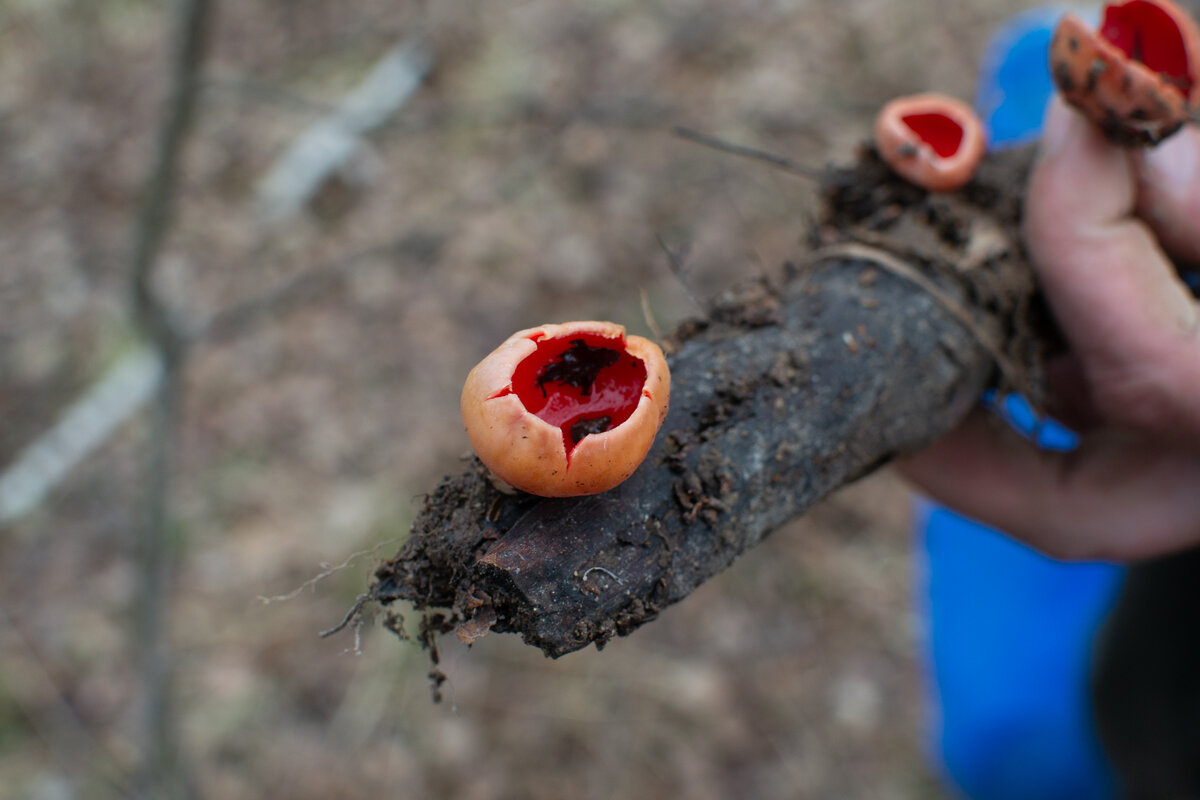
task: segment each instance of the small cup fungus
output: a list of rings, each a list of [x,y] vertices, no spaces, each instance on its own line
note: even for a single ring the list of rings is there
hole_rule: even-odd
[[[1188,14],[1169,0],[1130,0],[1105,6],[1099,30],[1093,31],[1079,18],[1069,13],[1063,17],[1056,29],[1050,49],[1050,70],[1064,99],[1087,115],[1113,141],[1127,146],[1154,145],[1177,131],[1200,105],[1200,30]]]
[[[594,494],[613,488],[633,474],[646,455],[668,410],[670,375],[663,353],[655,343],[638,336],[626,336],[623,326],[607,322],[584,321],[545,325],[516,332],[471,370],[464,385],[460,407],[468,436],[480,460],[495,474],[518,489],[548,497]]]
[[[953,98],[937,93],[927,93],[896,98],[885,105],[876,118],[874,131],[875,145],[880,155],[901,177],[914,184],[935,192],[955,191],[969,182],[983,157],[986,145],[982,122],[969,106]]]

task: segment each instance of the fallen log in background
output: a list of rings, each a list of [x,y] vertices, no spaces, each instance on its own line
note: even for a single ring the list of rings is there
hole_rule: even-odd
[[[812,254],[799,266],[789,266],[779,287],[760,279],[739,285],[717,301],[708,319],[686,323],[667,341],[672,377],[671,409],[652,451],[633,477],[609,493],[579,498],[545,499],[498,489],[477,460],[461,475],[449,477],[428,497],[407,540],[395,557],[382,563],[364,600],[387,604],[401,598],[426,611],[425,640],[454,629],[467,642],[488,631],[514,632],[553,657],[630,632],[731,564],[740,554],[838,488],[951,430],[989,387],[1004,383],[1035,391],[1043,343],[1034,282],[1019,241],[1020,194],[1030,157],[1024,151],[991,158],[971,185],[954,195],[929,195],[896,179],[866,150],[853,169],[830,171],[822,184],[828,209],[811,234]]]

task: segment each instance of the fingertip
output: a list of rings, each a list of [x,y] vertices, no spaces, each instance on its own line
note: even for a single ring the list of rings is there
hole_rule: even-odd
[[[918,455],[896,462],[901,474],[929,497],[975,520],[1019,538],[1047,555],[1066,560],[1121,560],[1141,558],[1196,544],[1200,538],[1200,494],[1194,490],[1200,478],[1200,458],[1194,449],[1169,447],[1109,431],[1083,437],[1076,451],[1059,452],[1040,449],[980,410],[970,415],[961,427]]]
[[[1054,95],[1048,105],[1045,113],[1043,130],[1038,149],[1039,158],[1044,159],[1052,158],[1069,146],[1072,140],[1081,134],[1077,121],[1083,119],[1065,104],[1059,95]]]
[[[1190,197],[1200,173],[1200,128],[1187,126],[1157,146],[1146,150],[1142,162],[1141,175],[1165,194],[1177,198]]]
[[[1135,174],[1126,151],[1108,142],[1096,126],[1056,97],[1047,110],[1045,131],[1030,181],[1026,219],[1027,235],[1051,241],[1083,234],[1090,228],[1103,225],[1131,214],[1136,200]]]
[[[1148,150],[1138,159],[1139,212],[1156,233],[1166,250],[1174,257],[1188,263],[1200,264],[1200,127],[1187,126],[1179,132],[1156,147]]]

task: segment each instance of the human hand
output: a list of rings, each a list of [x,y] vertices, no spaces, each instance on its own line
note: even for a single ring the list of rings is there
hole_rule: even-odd
[[[1069,453],[1041,451],[983,409],[975,410],[957,430],[898,465],[903,473],[932,497],[976,519],[1006,531],[1053,556],[1072,559],[1136,560],[1200,544],[1200,307],[1171,262],[1200,265],[1200,129],[1190,126],[1151,152],[1132,152],[1109,144],[1095,127],[1056,100],[1049,109],[1039,159],[1030,177],[1025,208],[1025,242],[1052,310],[1068,344],[1068,353],[1049,364],[1052,412],[1080,433],[1079,448]]]

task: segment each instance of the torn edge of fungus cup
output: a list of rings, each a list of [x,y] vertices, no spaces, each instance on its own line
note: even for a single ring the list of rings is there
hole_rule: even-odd
[[[1076,14],[1065,14],[1056,28],[1050,47],[1050,71],[1063,98],[1097,125],[1112,142],[1128,147],[1153,146],[1176,132],[1200,110],[1200,29],[1193,17],[1170,0],[1131,0],[1104,5],[1099,29],[1093,31]]]
[[[986,137],[981,120],[970,106],[949,96],[937,93],[924,93],[896,98],[886,104],[876,117],[874,129],[875,146],[881,158],[898,174],[909,182],[932,192],[950,192],[963,187],[970,181],[982,160],[986,149]]]
[[[666,415],[670,396],[670,374],[663,352],[653,341],[626,333],[623,326],[609,322],[583,321],[546,325],[516,332],[471,370],[462,391],[461,410],[469,440],[480,460],[498,477],[518,489],[541,496],[558,497],[593,494],[610,490],[631,476],[645,458]]]

